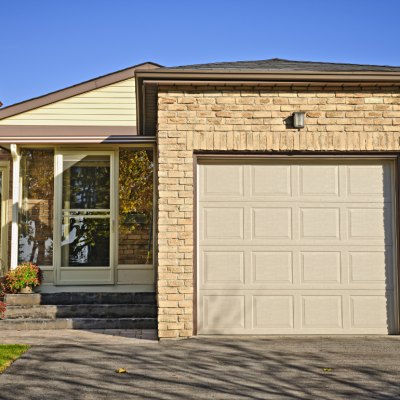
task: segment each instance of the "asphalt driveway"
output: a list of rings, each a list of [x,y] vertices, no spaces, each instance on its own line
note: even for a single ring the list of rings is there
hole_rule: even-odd
[[[62,345],[34,346],[0,376],[0,399],[14,400],[25,399],[91,399],[95,400],[106,399],[261,399],[400,399],[400,337],[324,337],[202,338],[179,341],[165,341],[158,344],[139,343],[132,345],[106,344]],[[114,373],[121,367],[128,368],[128,373]],[[329,367],[333,371],[323,371]]]

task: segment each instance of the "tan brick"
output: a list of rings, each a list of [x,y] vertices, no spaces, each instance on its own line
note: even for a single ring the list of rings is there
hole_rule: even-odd
[[[307,112],[306,117],[309,118],[319,118],[323,117],[323,113],[319,112]]]
[[[182,337],[189,337],[193,335],[193,331],[191,330],[182,330],[179,332],[179,336]]]
[[[176,99],[172,98],[164,98],[166,97],[159,99],[159,103],[162,104],[172,104],[176,103]]]
[[[179,331],[172,331],[160,330],[159,328],[158,334],[159,338],[172,338],[179,337],[180,334]],[[182,332],[181,330],[180,332]]]
[[[185,328],[185,324],[183,323],[168,323],[167,325],[167,329],[170,330],[181,330]]]
[[[177,318],[179,318],[179,322],[193,322],[193,316],[191,315],[182,315]],[[174,318],[176,318],[175,316]]]
[[[373,97],[375,98],[365,98],[364,102],[366,103],[364,104],[378,104],[383,103],[383,99],[381,98],[377,98]]]
[[[178,307],[178,302],[176,301],[159,301],[158,304],[159,307],[166,308],[174,308]],[[172,286],[180,286],[181,284],[177,285],[169,285]],[[168,281],[168,283],[174,282],[176,281]]]
[[[216,103],[219,104],[234,104],[235,102],[235,98],[223,97],[220,97],[216,98]]]
[[[192,104],[196,103],[196,100],[193,98],[183,97],[185,98],[178,98],[178,104]]]
[[[236,100],[236,104],[241,105],[249,105],[254,103],[254,99],[252,98],[237,98]],[[258,106],[256,106],[260,108],[262,107]]]

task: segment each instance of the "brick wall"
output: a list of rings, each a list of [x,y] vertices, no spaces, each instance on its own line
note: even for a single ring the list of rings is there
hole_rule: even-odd
[[[176,87],[159,87],[158,109],[158,263],[157,296],[159,308],[159,338],[191,337],[193,329],[193,151],[202,150],[272,152],[301,150],[306,151],[383,151],[400,150],[400,88],[331,88],[327,90],[320,88],[265,88],[261,90],[256,88]],[[299,130],[293,128],[292,116],[294,111],[306,111],[305,128]]]
[[[122,218],[120,216],[118,243],[118,264],[126,264],[131,265],[144,264],[147,262],[148,248],[150,233],[151,210],[146,210],[148,215],[149,222],[145,224],[138,224],[126,225],[121,222]],[[151,239],[151,247],[150,251],[149,264],[153,263],[152,245],[153,241]]]

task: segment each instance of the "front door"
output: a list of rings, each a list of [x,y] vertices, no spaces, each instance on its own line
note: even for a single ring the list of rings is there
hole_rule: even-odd
[[[114,153],[105,151],[64,151],[56,153],[56,191],[55,198],[56,204],[55,255],[55,283],[59,285],[85,285],[114,284],[114,259],[113,255],[115,222],[114,209]]]

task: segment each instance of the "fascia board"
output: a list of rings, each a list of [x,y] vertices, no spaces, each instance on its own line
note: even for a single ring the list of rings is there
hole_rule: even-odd
[[[209,79],[220,79],[224,76],[225,79],[246,80],[287,80],[300,81],[304,80],[311,81],[359,81],[367,82],[371,81],[394,82],[400,82],[400,73],[352,72],[342,72],[288,71],[220,71],[170,70],[166,71],[158,70],[141,70],[136,73],[138,77],[142,78],[175,79]]]

